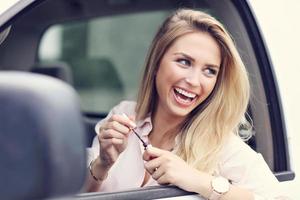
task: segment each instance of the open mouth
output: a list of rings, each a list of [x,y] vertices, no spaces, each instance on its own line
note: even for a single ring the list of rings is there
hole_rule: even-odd
[[[177,87],[173,89],[174,91],[175,97],[178,102],[185,105],[189,105],[196,99],[198,95],[194,93],[189,92],[180,88],[177,88]]]

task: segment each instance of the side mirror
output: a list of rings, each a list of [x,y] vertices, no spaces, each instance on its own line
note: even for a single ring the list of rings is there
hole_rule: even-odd
[[[46,76],[22,72],[0,72],[0,184],[0,199],[39,199],[69,194],[74,194],[80,190],[85,180],[86,162],[85,148],[86,146],[84,125],[77,97],[75,92],[70,86],[59,80]]]

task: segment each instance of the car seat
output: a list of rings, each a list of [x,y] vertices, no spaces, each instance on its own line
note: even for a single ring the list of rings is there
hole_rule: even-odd
[[[71,85],[73,84],[73,79],[72,72],[70,67],[67,63],[61,62],[56,62],[54,63],[37,63],[32,67],[30,71],[34,73],[36,73],[50,76],[62,80]]]

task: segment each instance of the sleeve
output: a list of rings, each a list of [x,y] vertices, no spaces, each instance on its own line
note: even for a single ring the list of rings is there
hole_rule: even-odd
[[[253,150],[246,144],[240,139],[236,139],[229,147],[225,153],[227,158],[220,164],[219,169],[220,175],[230,180],[233,185],[239,186],[248,189],[253,192],[256,200],[273,200],[282,197],[282,192],[280,188],[280,184],[269,168],[261,154],[258,153]]]
[[[108,120],[112,115],[116,114],[120,114],[124,113],[129,116],[134,115],[135,113],[135,109],[136,103],[132,101],[122,101],[122,102],[111,109],[107,116],[103,119],[98,122],[95,127],[95,131],[97,135],[95,136],[93,140],[92,145],[90,148],[87,148],[87,166],[89,166],[90,162],[96,158],[99,154],[99,143],[97,137],[97,136],[99,133],[100,128],[102,124]]]

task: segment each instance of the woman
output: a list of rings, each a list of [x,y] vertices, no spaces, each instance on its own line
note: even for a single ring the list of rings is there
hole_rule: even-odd
[[[143,77],[136,103],[132,102],[122,102],[110,111],[107,117],[96,125],[97,138],[89,151],[90,155],[89,176],[87,184],[88,191],[113,191],[158,184],[173,184],[185,190],[195,192],[208,199],[256,199],[275,198],[273,192],[278,190],[278,182],[269,169],[262,157],[246,145],[238,135],[238,128],[244,118],[249,98],[249,83],[246,70],[230,36],[219,21],[208,15],[199,11],[181,9],[176,12],[165,20],[156,35],[150,48]],[[133,133],[132,128],[149,146],[144,150],[140,141]]]

